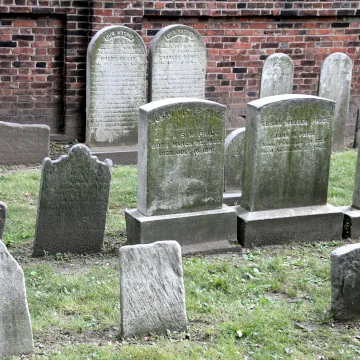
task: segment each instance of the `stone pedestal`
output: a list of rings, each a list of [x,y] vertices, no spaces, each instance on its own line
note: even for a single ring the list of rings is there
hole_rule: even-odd
[[[339,209],[343,212],[344,216],[343,223],[343,238],[359,239],[360,237],[360,210],[349,206],[345,206],[343,207],[339,207]]]
[[[113,150],[115,151],[101,150],[95,149],[95,151],[91,153],[98,158],[102,162],[108,159],[112,160],[113,164],[116,165],[136,165],[137,163],[137,150]]]
[[[235,207],[238,215],[237,226],[238,241],[242,246],[247,247],[270,245],[279,245],[291,243],[327,241],[340,240],[342,235],[343,219],[343,215],[341,210],[331,205],[323,205],[281,209],[258,211],[249,212],[240,206]]]
[[[241,201],[242,193],[241,191],[236,191],[238,192],[224,192],[223,197],[223,203],[229,206],[234,206],[241,205]]]

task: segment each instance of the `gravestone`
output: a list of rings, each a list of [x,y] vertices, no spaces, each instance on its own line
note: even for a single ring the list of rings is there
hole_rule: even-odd
[[[242,172],[244,161],[244,148],[245,132],[245,128],[240,128],[233,131],[226,137],[225,142],[225,150],[224,173],[224,189],[223,202],[228,205],[239,205],[241,200],[241,184]]]
[[[5,225],[6,215],[7,207],[5,203],[1,202],[0,203],[0,240],[4,239],[3,238],[3,234]]]
[[[51,254],[64,253],[96,253],[102,251],[111,178],[111,159],[101,163],[90,151],[86,146],[79,144],[71,148],[68,155],[64,155],[55,161],[45,158],[43,162],[41,179],[36,232],[33,251],[33,256],[39,256],[47,253]]]
[[[357,148],[359,147],[360,137],[360,108],[358,108],[357,113],[356,123],[355,132],[353,147],[353,148]]]
[[[27,302],[24,275],[22,269],[8,251],[4,243],[0,241],[0,332],[0,357],[7,358],[11,356],[17,356],[34,353],[33,339],[30,316]]]
[[[331,254],[331,272],[332,294],[332,300],[331,309],[336,320],[348,320],[360,316],[360,244],[349,244],[335,250]]]
[[[281,53],[275,53],[266,58],[263,66],[261,79],[260,94],[260,98],[271,96],[286,94],[292,94],[294,73],[294,67],[293,63],[291,59],[288,55]]]
[[[243,170],[243,189],[241,205],[238,209],[238,238],[241,244],[245,246],[287,243],[291,241],[326,241],[341,238],[342,224],[342,215],[339,209],[327,204],[327,195],[331,148],[332,131],[335,102],[314,96],[300,95],[280,95],[260,99],[249,103],[247,110],[247,123],[245,139],[245,166]]]
[[[215,246],[220,242],[228,244],[228,240],[232,240],[235,233],[236,211],[222,205],[224,182],[224,146],[226,106],[200,99],[175,98],[150,103],[140,108],[138,175],[138,194],[137,209],[126,210],[127,238],[131,244],[146,243],[172,238],[177,240],[181,246],[190,246],[200,243],[202,247]]]
[[[92,39],[88,47],[87,58],[87,117],[86,142],[94,154],[102,161],[107,157],[111,158],[116,163],[136,163],[137,157],[137,138],[139,114],[138,107],[146,103],[146,51],[144,43],[140,36],[132,29],[122,26],[108,26],[99,31]]]
[[[149,101],[153,101],[170,98],[183,97],[188,97],[204,99],[205,97],[206,55],[206,47],[203,39],[199,33],[194,29],[188,26],[182,25],[170,25],[159,31],[153,39],[150,46],[149,61]]]
[[[346,124],[348,117],[352,76],[352,61],[346,54],[340,53],[335,53],[328,56],[325,60],[321,68],[319,87],[319,96],[331,100],[336,101],[334,127],[333,131],[332,150],[338,152],[343,151],[344,149],[345,134]]]
[[[147,245],[124,246],[120,248],[120,298],[121,320],[121,334],[124,338],[154,334],[164,334],[168,331],[187,331],[187,322],[185,302],[185,291],[183,277],[181,250],[180,245],[175,241],[162,241]]]
[[[46,125],[23,125],[5,122],[0,121],[0,165],[24,165],[40,163],[42,162],[43,158],[49,155],[50,139],[50,128]]]

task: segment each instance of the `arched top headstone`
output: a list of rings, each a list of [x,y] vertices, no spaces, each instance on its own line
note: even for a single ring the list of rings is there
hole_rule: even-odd
[[[260,98],[271,96],[286,94],[292,94],[294,71],[294,67],[293,63],[291,59],[288,55],[281,53],[276,53],[271,55],[265,60],[262,71],[261,83],[260,92]]]
[[[204,99],[205,95],[206,57],[206,47],[203,38],[196,30],[191,27],[183,25],[170,25],[159,31],[153,39],[150,46],[149,63],[149,101],[154,101],[168,98],[183,97],[188,97]]]

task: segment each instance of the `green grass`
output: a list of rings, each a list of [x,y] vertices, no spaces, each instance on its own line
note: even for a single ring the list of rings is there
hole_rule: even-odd
[[[268,359],[325,360],[352,359],[360,358],[360,326],[357,321],[335,323],[330,312],[330,254],[341,242],[266,247],[237,254],[185,258],[183,263],[189,328],[187,333],[172,333],[122,341],[119,337],[119,268],[116,248],[126,241],[123,209],[136,207],[136,168],[131,166],[114,167],[105,241],[107,250],[103,254],[88,256],[74,256],[65,254],[33,260],[29,255],[34,233],[40,173],[39,169],[0,173],[0,199],[8,204],[8,217],[5,230],[5,242],[24,269],[36,349],[35,359],[241,359],[264,360]],[[355,150],[332,156],[329,190],[329,202],[335,205],[350,205],[353,189],[356,155]]]

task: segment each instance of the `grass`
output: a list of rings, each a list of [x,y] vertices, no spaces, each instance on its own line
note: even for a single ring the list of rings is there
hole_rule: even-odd
[[[40,169],[0,172],[0,199],[9,205],[4,241],[24,269],[36,349],[33,359],[229,359],[264,360],[268,359],[325,360],[351,359],[360,358],[360,325],[355,321],[339,323],[333,321],[330,311],[330,271],[329,255],[341,242],[278,246],[249,250],[236,254],[185,258],[183,263],[189,328],[187,333],[169,333],[162,336],[151,335],[143,338],[123,341],[119,337],[119,268],[116,249],[126,241],[123,209],[136,206],[136,167],[124,166],[114,168],[105,238],[106,248],[103,254],[88,256],[74,256],[66,254],[36,259],[30,257],[32,243],[34,236]],[[329,202],[335,205],[350,205],[353,191],[356,151],[332,155],[329,191]]]

